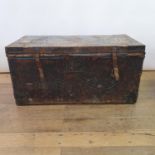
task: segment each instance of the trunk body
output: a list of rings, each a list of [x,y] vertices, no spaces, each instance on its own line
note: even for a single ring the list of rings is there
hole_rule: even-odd
[[[25,37],[6,47],[6,52],[8,59],[12,80],[15,98],[17,105],[54,104],[74,104],[78,103],[83,104],[119,103],[135,103],[137,99],[140,79],[142,71],[143,60],[145,55],[145,46],[125,35],[121,35],[117,36],[74,36],[70,37],[60,36],[41,36],[33,36]]]

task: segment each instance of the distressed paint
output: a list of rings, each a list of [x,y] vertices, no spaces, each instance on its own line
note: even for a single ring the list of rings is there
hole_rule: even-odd
[[[13,83],[14,93],[17,105],[54,104],[90,104],[113,103],[135,103],[138,95],[138,91],[144,56],[145,56],[145,46],[126,35],[113,35],[111,36],[26,36],[6,47],[6,51]]]

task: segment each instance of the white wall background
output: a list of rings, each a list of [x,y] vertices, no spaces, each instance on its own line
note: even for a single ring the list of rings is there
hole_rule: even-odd
[[[155,69],[155,6],[155,0],[0,0],[0,72],[8,71],[8,67],[5,54],[4,47],[11,42],[15,41],[15,40],[24,35],[72,35],[107,34],[120,34],[125,33],[140,41],[146,45],[146,57],[144,65],[144,69]]]

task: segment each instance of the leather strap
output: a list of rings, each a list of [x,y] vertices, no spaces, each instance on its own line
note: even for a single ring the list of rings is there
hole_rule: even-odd
[[[36,56],[35,54],[35,62],[38,70],[41,83],[41,85],[42,89],[46,89],[45,78],[43,69],[42,65],[40,61],[40,57],[38,53]]]
[[[119,74],[119,70],[117,60],[117,55],[116,48],[114,48],[112,54],[113,67],[113,71],[114,75],[116,81],[119,81],[120,77]]]

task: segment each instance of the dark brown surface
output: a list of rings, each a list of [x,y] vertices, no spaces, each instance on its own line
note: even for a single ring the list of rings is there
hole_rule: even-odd
[[[24,37],[16,42],[6,47],[6,51],[8,58],[13,83],[14,93],[18,105],[38,104],[83,103],[132,103],[136,102],[138,94],[138,90],[144,55],[145,46],[142,44],[132,39],[126,35],[113,35],[111,36],[67,36],[69,37],[61,36],[30,36]]]

